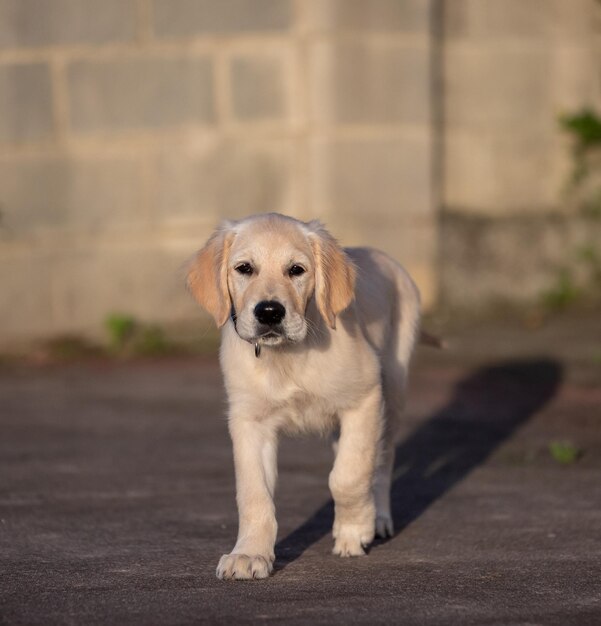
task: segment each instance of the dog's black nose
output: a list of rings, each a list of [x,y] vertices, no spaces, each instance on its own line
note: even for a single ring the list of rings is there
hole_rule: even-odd
[[[254,314],[256,318],[260,323],[271,326],[279,324],[284,317],[286,312],[285,307],[280,303],[274,300],[269,301],[262,301],[257,304],[254,310]]]

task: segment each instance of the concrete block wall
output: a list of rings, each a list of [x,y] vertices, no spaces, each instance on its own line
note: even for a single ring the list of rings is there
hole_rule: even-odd
[[[280,211],[306,219],[321,218],[345,244],[368,243],[384,247],[413,270],[429,303],[435,296],[436,221],[431,189],[430,66],[430,3],[423,0],[377,0],[370,2],[335,0],[0,0],[0,345],[67,332],[99,334],[106,314],[120,310],[146,320],[170,323],[195,318],[200,314],[184,289],[182,267],[222,218],[237,218],[262,211]]]
[[[445,177],[444,203],[447,208],[479,215],[505,215],[509,213],[544,212],[558,209],[558,193],[569,166],[565,138],[559,130],[558,120],[561,114],[585,106],[599,106],[601,89],[599,70],[601,58],[598,45],[601,14],[597,0],[502,0],[455,0],[445,3],[444,76]]]
[[[524,239],[522,230],[511,236],[522,215],[543,217],[561,210],[560,190],[569,166],[567,144],[557,127],[557,114],[587,104],[599,104],[597,0],[214,0],[0,0],[0,345],[66,332],[99,333],[107,313],[120,310],[147,320],[169,323],[198,318],[199,312],[183,288],[182,266],[220,219],[276,210],[306,219],[321,218],[344,244],[371,244],[385,249],[411,269],[429,306],[440,291],[470,305],[498,295],[525,297],[536,289],[512,291],[512,280],[490,278],[515,266],[500,262],[504,254],[517,255]],[[501,240],[492,272],[483,249],[479,265],[467,254],[474,231],[470,219],[489,231],[504,219],[503,237],[485,237],[491,247]]]
[[[570,142],[559,126],[560,115],[586,106],[601,110],[601,5],[595,0],[450,0],[444,3],[442,72],[444,101],[442,130],[443,160],[440,254],[444,261],[439,268],[443,299],[453,305],[474,307],[499,300],[522,302],[534,301],[550,282],[587,229],[568,223],[579,218],[570,214],[570,204],[564,201],[562,195],[572,167]],[[480,252],[478,262],[474,264],[474,248]],[[555,235],[566,232],[563,241]],[[475,240],[487,243],[475,247]]]
[[[307,204],[315,215],[323,217],[346,242],[355,245],[368,243],[380,247],[408,266],[419,284],[427,307],[434,301],[436,293],[437,207],[433,174],[432,75],[432,15],[434,2],[423,0],[375,0],[371,2],[356,0],[316,0],[305,5],[305,22],[308,87],[307,91],[309,128],[308,152],[305,157],[308,167]]]

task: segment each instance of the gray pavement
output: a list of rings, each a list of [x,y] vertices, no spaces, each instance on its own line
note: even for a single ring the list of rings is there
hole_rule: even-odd
[[[222,582],[213,573],[220,555],[232,547],[237,529],[231,451],[224,418],[225,400],[216,358],[203,358],[124,363],[93,361],[41,367],[11,366],[0,370],[0,624],[213,624],[278,622],[292,624],[601,624],[601,365],[597,361],[601,329],[595,319],[529,332],[517,328],[471,327],[458,331],[445,354],[421,349],[411,383],[411,397],[397,452],[394,491],[395,538],[375,544],[366,558],[342,559],[330,555],[332,510],[326,483],[332,457],[327,442],[316,439],[283,440],[277,503],[280,528],[275,574],[266,581]],[[584,451],[578,462],[562,466],[549,455],[548,443],[568,439]]]

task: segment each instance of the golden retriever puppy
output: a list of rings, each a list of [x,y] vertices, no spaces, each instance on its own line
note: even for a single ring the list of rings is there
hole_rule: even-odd
[[[384,253],[368,248],[341,248],[319,222],[304,222],[278,214],[265,214],[222,224],[191,263],[187,283],[196,300],[211,314],[222,331],[220,357],[229,403],[229,429],[233,443],[239,522],[238,538],[233,550],[218,561],[217,576],[223,579],[265,578],[272,572],[277,528],[273,499],[277,475],[277,438],[279,432],[339,432],[329,484],[335,505],[333,553],[344,557],[364,555],[364,548],[378,535],[384,537],[394,532],[389,503],[396,427],[403,404],[409,361],[419,329],[419,292],[404,269]]]

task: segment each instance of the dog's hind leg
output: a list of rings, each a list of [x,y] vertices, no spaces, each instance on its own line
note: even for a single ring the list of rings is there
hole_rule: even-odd
[[[395,444],[401,417],[404,409],[409,366],[415,343],[419,333],[419,293],[408,275],[400,270],[397,274],[398,302],[398,317],[397,324],[392,326],[388,345],[389,349],[385,352],[382,370],[382,383],[385,411],[385,419],[373,487],[376,510],[376,535],[383,538],[394,536],[394,529],[391,511],[391,493],[395,456]]]
[[[391,512],[391,486],[395,454],[395,441],[399,418],[395,410],[387,408],[385,412],[385,422],[374,479],[373,490],[376,510],[375,527],[376,536],[383,538],[392,537],[394,533],[394,527]]]

